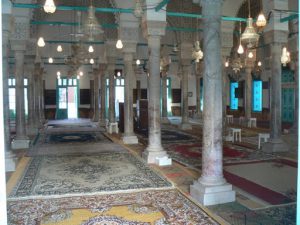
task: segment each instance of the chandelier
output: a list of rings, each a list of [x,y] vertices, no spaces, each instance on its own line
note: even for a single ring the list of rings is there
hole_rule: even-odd
[[[52,0],[46,0],[44,5],[43,8],[45,12],[50,14],[55,12],[56,11],[56,7],[54,1]]]
[[[133,12],[133,14],[136,16],[134,17],[141,18],[143,14],[143,10],[141,0],[136,0],[135,8]]]
[[[93,37],[103,33],[104,32],[95,15],[95,9],[91,4],[88,9],[88,16],[83,25],[83,27],[85,34],[89,35],[88,36],[89,41],[93,41]]]
[[[283,64],[284,68],[288,62],[289,63],[291,61],[290,54],[287,50],[287,48],[285,47],[283,47],[282,52],[281,59],[281,63]]]
[[[203,57],[203,52],[201,50],[199,41],[196,41],[195,43],[193,53],[192,51],[192,56],[195,61],[195,62],[199,62]]]
[[[233,71],[234,71],[235,74],[238,74],[241,70],[243,67],[243,65],[240,57],[235,57],[232,62],[232,66],[231,66]]]
[[[77,43],[72,44],[71,49],[71,53],[70,57],[66,57],[64,61],[66,65],[70,67],[70,69],[68,73],[69,76],[73,76],[77,71],[82,64],[84,64],[89,55],[87,51],[84,47],[81,42]]]

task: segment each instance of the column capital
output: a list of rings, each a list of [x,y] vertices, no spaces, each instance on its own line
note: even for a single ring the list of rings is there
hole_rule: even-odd
[[[27,41],[25,40],[10,40],[11,45],[11,49],[14,51],[21,51],[25,52],[26,50],[27,45]]]
[[[123,41],[124,46],[123,49],[122,48],[124,54],[131,54],[136,53],[136,50],[137,42],[133,42]]]
[[[134,56],[133,52],[129,51],[131,52],[124,52],[123,55],[123,60],[126,62],[133,62],[133,57],[134,59],[133,54]]]
[[[168,24],[164,21],[151,21],[143,20],[142,23],[142,28],[144,37],[147,38],[150,36],[164,36],[165,34],[166,24]]]

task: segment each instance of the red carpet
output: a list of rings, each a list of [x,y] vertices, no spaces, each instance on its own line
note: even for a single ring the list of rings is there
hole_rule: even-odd
[[[202,146],[199,144],[188,144],[190,145],[185,144],[187,145],[176,145],[170,148],[170,150],[181,153],[183,156],[187,157],[198,158],[202,156]],[[232,149],[228,147],[224,146],[223,149],[223,156],[225,157],[229,157],[233,158],[234,157],[238,157],[242,158],[247,156],[248,154],[247,152],[243,152],[238,150]]]
[[[228,182],[237,187],[261,199],[273,205],[283,204],[288,203],[294,202],[295,201],[282,194],[265,187],[246,179],[231,173],[225,170],[223,172],[225,177]],[[297,167],[297,163],[294,162],[289,160],[281,159],[283,160],[273,160],[274,162],[279,162],[293,167]],[[243,163],[233,163],[230,165],[245,164]],[[258,163],[258,161],[255,162],[250,162],[246,164],[249,164]],[[272,160],[268,160],[268,161],[272,161]]]

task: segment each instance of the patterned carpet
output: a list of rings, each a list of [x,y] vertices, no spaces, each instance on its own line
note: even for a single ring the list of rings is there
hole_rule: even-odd
[[[229,223],[233,225],[243,225],[247,224],[252,225],[296,225],[296,204],[293,204],[277,206],[256,210],[250,210],[236,202],[233,203],[230,203],[213,206],[208,207],[216,213],[223,218]]]
[[[84,193],[89,193],[108,192],[124,190],[135,190],[145,188],[157,188],[172,187],[170,183],[147,166],[143,161],[128,153],[118,153],[103,153],[96,155],[74,156],[66,156],[62,157],[54,156],[46,156],[36,157],[31,160],[19,182],[9,196],[11,198],[34,196],[64,195],[68,194],[76,195]]]
[[[44,143],[48,144],[67,143],[89,143],[103,141],[101,140],[105,141],[108,139],[104,136],[103,136],[101,132],[78,132],[74,133],[61,133],[51,134],[47,134],[44,140]]]
[[[8,219],[10,225],[28,225],[41,224],[50,225],[54,224],[59,225],[93,225],[97,224],[116,225],[182,225],[208,225],[217,224],[205,212],[176,190],[171,190],[149,191],[130,193],[123,193],[92,196],[87,196],[45,199],[39,199],[8,201]]]

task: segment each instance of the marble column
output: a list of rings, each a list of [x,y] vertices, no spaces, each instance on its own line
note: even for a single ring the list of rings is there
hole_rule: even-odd
[[[299,65],[298,56],[298,52],[290,57],[293,57],[294,69],[294,78],[295,86],[294,84],[295,102],[294,117],[294,121],[293,125],[290,130],[291,133],[296,133],[298,132],[298,128],[299,110]]]
[[[108,66],[109,82],[109,120],[110,124],[116,122],[115,113],[115,65],[114,63],[110,63]]]
[[[34,77],[34,98],[35,120],[35,125],[38,129],[39,128],[43,125],[41,123],[40,112],[40,77],[39,79],[41,72],[41,66],[40,62],[35,62]]]
[[[26,134],[25,112],[24,103],[24,64],[25,44],[24,46],[20,46],[20,48],[15,49],[15,68],[16,88],[15,92],[16,96],[16,135],[13,140],[12,143],[12,148],[15,149],[24,149],[29,148],[29,139]]]
[[[289,150],[288,145],[283,141],[281,136],[282,132],[282,114],[281,110],[282,110],[281,106],[282,100],[282,84],[281,80],[282,75],[281,58],[282,44],[277,42],[273,42],[270,47],[271,51],[271,75],[272,73],[271,82],[271,93],[270,91],[271,99],[271,110],[270,108],[271,118],[270,123],[271,127],[271,131],[270,138],[268,142],[262,145],[262,150],[266,152],[284,152]]]
[[[28,92],[27,97],[28,95],[28,117],[27,130],[27,134],[32,136],[36,135],[38,130],[36,126],[35,117],[36,117],[35,112],[35,95],[34,91],[35,87],[35,70],[34,63],[30,61],[30,65],[27,65],[28,73],[27,72],[28,78],[28,86],[27,88]]]
[[[181,88],[181,101],[182,101],[181,105],[181,109],[182,121],[180,125],[180,128],[184,130],[191,130],[192,128],[191,124],[189,122],[189,115],[188,96],[188,78],[190,71],[190,65],[186,64],[182,65],[181,66],[182,71]],[[188,63],[190,63],[189,61]]]
[[[198,75],[196,77],[196,113],[195,118],[200,119],[202,119],[201,102],[201,77],[202,76]]]
[[[99,70],[94,68],[93,70],[94,80],[94,111],[93,122],[98,122],[99,120]]]
[[[106,79],[105,72],[107,68],[107,65],[102,63],[99,66],[99,71],[101,87],[100,94],[100,107],[101,109],[100,114],[100,118],[99,125],[101,126],[105,126],[106,124],[106,113],[105,109],[106,93]]]
[[[161,89],[162,95],[162,115],[161,122],[164,123],[168,124],[169,123],[168,116],[168,112],[167,103],[168,105],[167,98],[167,76],[168,66],[162,68],[161,75],[162,91]]]
[[[39,89],[39,111],[40,125],[42,128],[45,122],[45,118],[44,105],[44,89],[43,80],[44,68],[40,67],[42,68],[38,71],[40,72],[39,77],[39,83],[38,81],[39,87],[38,85]]]
[[[200,178],[191,185],[190,190],[191,196],[203,205],[212,205],[235,201],[235,193],[232,189],[232,185],[227,183],[223,175],[223,151],[222,128],[222,73],[221,50],[220,30],[221,26],[222,0],[202,0],[201,3],[203,15],[204,37],[204,87],[204,98],[203,133],[202,167],[202,173]]]
[[[148,133],[148,145],[146,149],[143,153],[143,158],[149,163],[157,163],[156,160],[157,157],[160,158],[168,156],[166,152],[163,148],[161,142],[161,129],[160,98],[160,46],[161,36],[157,35],[148,35],[149,60],[149,67],[148,90],[148,124],[149,128]]]
[[[122,139],[124,144],[137,144],[138,140],[133,130],[133,87],[132,87],[135,74],[134,75],[133,62],[133,52],[126,52],[125,51],[124,56],[125,82],[124,93],[125,91],[124,106],[124,133]]]
[[[8,59],[9,53],[9,48],[10,26],[10,22],[11,16],[8,14],[3,14],[2,17],[2,65],[3,73],[2,77],[3,85],[3,109],[4,131],[4,137],[5,159],[5,168],[6,172],[8,172],[15,171],[16,167],[17,159],[14,153],[12,153],[11,149],[11,145],[10,122],[9,99],[9,86],[8,88],[9,69]]]
[[[252,109],[252,77],[251,73],[252,71],[252,67],[246,66],[245,69],[246,74],[245,81],[245,89],[246,93],[245,100],[245,117],[247,121],[250,121]]]

